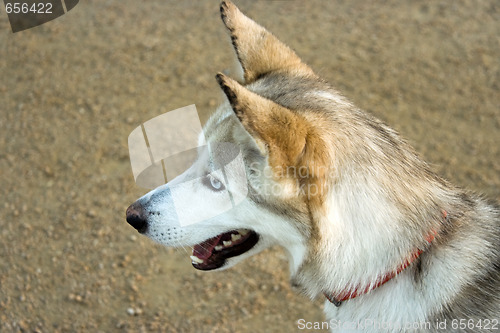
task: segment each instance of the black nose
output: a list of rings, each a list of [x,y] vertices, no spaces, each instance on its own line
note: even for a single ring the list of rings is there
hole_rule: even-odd
[[[127,208],[126,215],[126,219],[128,223],[136,229],[139,233],[143,233],[146,231],[147,227],[147,221],[145,217],[144,216],[144,211],[141,205],[137,203],[133,204]]]

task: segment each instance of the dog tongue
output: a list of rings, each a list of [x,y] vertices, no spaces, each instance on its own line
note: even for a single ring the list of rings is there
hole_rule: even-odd
[[[222,235],[217,235],[219,236],[214,237],[194,246],[193,251],[193,255],[201,259],[206,259],[210,257],[214,248],[218,243]]]

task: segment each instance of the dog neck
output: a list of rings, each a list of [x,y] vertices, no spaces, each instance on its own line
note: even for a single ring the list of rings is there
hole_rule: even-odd
[[[416,260],[425,251],[422,249],[416,249],[413,253],[398,266],[396,270],[387,273],[383,275],[379,278],[373,283],[369,285],[363,286],[359,285],[353,289],[345,290],[337,294],[333,293],[324,293],[324,296],[333,304],[338,307],[345,301],[352,299],[358,296],[366,294],[375,289],[383,285],[395,277],[402,272]],[[434,230],[425,237],[426,241],[430,244],[434,239],[438,231]],[[443,215],[446,220],[447,215],[446,211],[443,211]]]

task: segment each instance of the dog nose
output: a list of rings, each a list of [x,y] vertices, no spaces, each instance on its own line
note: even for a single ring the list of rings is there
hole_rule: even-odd
[[[133,204],[127,208],[126,213],[126,219],[129,224],[136,229],[139,233],[143,233],[146,231],[147,227],[147,221],[145,217],[144,216],[144,211],[141,205],[137,203]]]

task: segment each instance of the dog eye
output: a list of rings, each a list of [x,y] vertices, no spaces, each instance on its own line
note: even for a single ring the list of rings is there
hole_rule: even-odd
[[[218,179],[213,176],[210,174],[203,178],[203,182],[205,186],[213,190],[214,191],[221,191],[225,189],[225,188],[221,181],[218,180]]]

